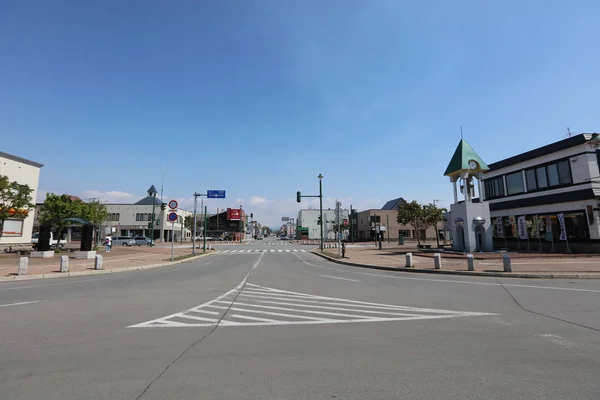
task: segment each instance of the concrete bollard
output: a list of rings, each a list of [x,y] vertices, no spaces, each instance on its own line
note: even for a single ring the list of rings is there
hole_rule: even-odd
[[[60,256],[60,272],[63,273],[69,272],[69,260],[68,256]]]
[[[101,255],[97,255],[95,256],[95,260],[94,269],[97,270],[102,270],[103,268],[103,258]]]
[[[468,271],[474,271],[474,258],[473,254],[467,254],[467,263]]]
[[[407,253],[406,256],[406,263],[405,267],[412,267],[414,266],[413,261],[413,257],[412,253]]]
[[[512,272],[512,266],[510,256],[509,254],[503,254],[503,262],[504,272]]]
[[[18,274],[19,275],[26,275],[27,273],[28,261],[28,257],[20,257],[19,261]]]
[[[441,254],[437,253],[435,254],[434,255],[434,269],[441,269]]]

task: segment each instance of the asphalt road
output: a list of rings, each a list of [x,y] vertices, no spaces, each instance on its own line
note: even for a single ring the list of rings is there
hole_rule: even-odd
[[[83,277],[0,283],[0,399],[470,399],[599,399],[600,390],[600,280],[520,280],[393,273],[332,264],[304,251],[310,247],[267,240],[243,246],[219,246],[220,253],[186,264],[149,270]]]

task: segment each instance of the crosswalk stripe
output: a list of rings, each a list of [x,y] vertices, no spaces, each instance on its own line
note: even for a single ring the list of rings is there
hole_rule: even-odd
[[[284,250],[278,249],[278,252],[282,252]]]
[[[273,249],[271,249],[270,252],[275,252],[275,250]]]
[[[302,249],[301,252],[306,252],[306,250]]]
[[[290,252],[290,250],[288,249],[284,250],[287,252]]]

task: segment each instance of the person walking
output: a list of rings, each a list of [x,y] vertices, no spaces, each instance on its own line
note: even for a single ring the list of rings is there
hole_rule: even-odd
[[[112,243],[112,239],[111,235],[107,235],[104,241],[105,248],[106,252],[110,252],[111,251]]]

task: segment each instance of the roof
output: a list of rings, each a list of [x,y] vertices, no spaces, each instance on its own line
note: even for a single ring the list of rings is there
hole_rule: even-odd
[[[404,202],[405,200],[401,197],[394,199],[387,202],[385,204],[381,209],[382,210],[396,210],[400,202]]]
[[[162,205],[161,204],[161,201],[158,199],[152,196],[148,196],[144,198],[133,204],[136,205],[153,205],[153,203],[158,206]]]
[[[597,133],[583,133],[572,137],[537,148],[496,162],[489,165],[490,170],[495,170],[507,167],[521,162],[540,157],[583,144],[590,140],[595,140]]]
[[[469,167],[469,161],[474,160],[479,164],[479,168],[474,171],[486,171],[490,169],[487,165],[464,139],[461,139],[444,174],[446,176],[455,175],[467,171],[472,171]]]
[[[44,166],[45,165],[30,160],[13,155],[8,153],[2,152],[0,150],[0,157],[8,159],[25,164],[35,167],[40,168]]]

